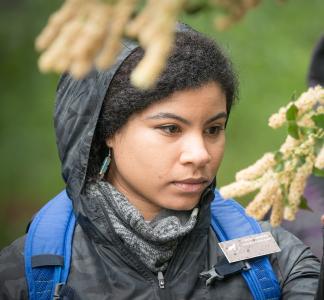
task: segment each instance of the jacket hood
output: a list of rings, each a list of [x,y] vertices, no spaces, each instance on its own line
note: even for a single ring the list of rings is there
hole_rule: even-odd
[[[62,174],[63,178],[66,183],[68,195],[73,200],[77,199],[81,191],[85,181],[91,145],[98,120],[103,101],[112,79],[122,63],[138,46],[135,42],[129,41],[125,41],[122,50],[117,59],[116,63],[106,71],[102,72],[94,70],[85,78],[81,80],[75,80],[68,74],[64,74],[60,79],[57,90],[55,111],[54,116],[54,124],[56,132],[56,139],[59,155],[62,165]]]

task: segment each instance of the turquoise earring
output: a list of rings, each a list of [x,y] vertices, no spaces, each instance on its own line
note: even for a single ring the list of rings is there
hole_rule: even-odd
[[[109,147],[108,150],[108,154],[105,158],[101,166],[99,174],[99,178],[101,181],[107,171],[108,168],[111,161],[111,152]]]

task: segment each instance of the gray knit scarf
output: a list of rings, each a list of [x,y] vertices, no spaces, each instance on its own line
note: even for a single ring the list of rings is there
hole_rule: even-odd
[[[112,185],[105,181],[100,182],[92,183],[87,186],[87,195],[90,200],[100,201],[101,207],[107,212],[114,230],[121,239],[138,257],[151,271],[157,272],[166,270],[168,263],[175,251],[180,239],[191,231],[196,224],[198,212],[198,207],[190,211],[183,211],[163,210],[150,222],[146,221],[137,209],[129,202],[125,196],[115,189]]]

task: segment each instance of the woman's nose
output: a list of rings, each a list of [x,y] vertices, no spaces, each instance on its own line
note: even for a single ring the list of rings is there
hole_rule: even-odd
[[[207,164],[211,160],[211,156],[209,153],[204,141],[202,137],[197,137],[195,138],[191,138],[185,141],[183,144],[182,150],[180,156],[180,160],[181,164],[186,164],[190,163],[196,165],[197,167],[201,167]]]

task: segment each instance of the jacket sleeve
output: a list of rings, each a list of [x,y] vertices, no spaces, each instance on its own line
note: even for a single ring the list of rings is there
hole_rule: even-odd
[[[309,247],[302,243],[299,239],[289,232],[280,227],[272,228],[269,223],[265,222],[261,224],[264,231],[270,231],[276,240],[281,250],[282,251],[271,255],[270,258],[272,265],[280,283],[283,300],[301,300],[299,299],[307,300],[314,299],[318,284],[320,269],[320,263],[317,257],[312,254]]]
[[[14,242],[9,246],[3,249],[0,253],[0,300],[23,300],[28,299],[27,285],[24,273],[24,245],[25,237],[21,237]]]

